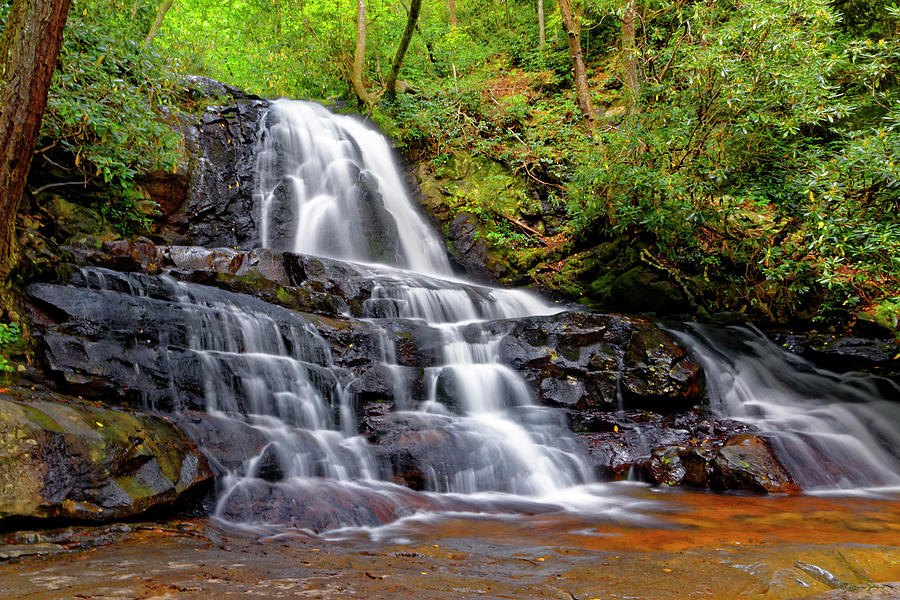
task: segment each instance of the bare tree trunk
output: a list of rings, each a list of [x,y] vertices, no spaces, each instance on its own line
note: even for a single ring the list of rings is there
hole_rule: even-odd
[[[635,0],[627,0],[622,25],[622,56],[626,87],[629,91],[628,106],[628,111],[632,112],[640,92],[640,84],[637,69],[637,51],[635,43],[635,28],[634,23],[636,16]]]
[[[595,119],[590,90],[587,80],[580,40],[581,23],[574,13],[570,0],[557,0],[560,9],[563,25],[567,35],[574,70],[577,101],[586,127],[591,130],[595,128]]]
[[[394,96],[396,93],[396,85],[400,67],[411,40],[420,11],[422,0],[412,0],[406,26],[392,64],[391,70],[388,77],[386,91],[389,96]]]
[[[366,35],[366,9],[365,0],[357,0],[357,42],[354,55],[354,61],[351,76],[351,84],[361,104],[365,104],[370,109],[372,105],[372,99],[364,85],[362,75],[365,59]]]
[[[13,0],[0,43],[0,144],[0,212],[3,220],[0,224],[0,278],[5,279],[18,261],[18,252],[15,235],[15,223],[36,143],[52,77],[60,51],[64,29],[71,0]]]
[[[539,47],[542,48],[546,45],[545,16],[544,13],[544,4],[543,0],[537,0],[537,10],[539,30]]]
[[[274,0],[275,12],[276,23],[275,24],[276,35],[280,38],[282,35],[282,22],[283,18],[282,13],[282,0]]]
[[[158,31],[162,24],[165,16],[171,7],[174,0],[166,0],[160,7],[149,32],[144,42],[144,45],[149,45],[158,32]]]
[[[447,0],[448,17],[450,28],[456,28],[457,26],[456,0]]]

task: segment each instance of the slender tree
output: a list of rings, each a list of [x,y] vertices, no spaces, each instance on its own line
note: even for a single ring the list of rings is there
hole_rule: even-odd
[[[415,29],[421,6],[423,0],[412,0],[406,25],[401,40],[394,58],[387,82],[386,91],[389,96],[394,96],[396,93],[396,87],[399,70]]]
[[[158,32],[163,22],[165,16],[173,4],[173,0],[165,0],[158,10],[156,16],[147,36],[144,43],[145,45],[149,45]]]
[[[18,260],[15,233],[15,220],[20,205],[36,143],[52,77],[60,51],[64,29],[71,0],[13,0],[0,43],[0,133],[0,213],[0,277],[6,278]]]
[[[456,0],[447,0],[448,20],[449,24],[451,28],[457,28],[457,19]]]
[[[575,15],[570,0],[558,0],[563,25],[567,35],[575,78],[576,94],[578,104],[582,114],[585,125],[588,129],[595,129],[595,119],[590,90],[587,80],[586,71],[580,42],[581,24],[580,19]]]
[[[357,0],[357,42],[354,55],[354,61],[351,76],[351,84],[361,104],[371,107],[373,102],[363,82],[362,74],[365,61],[366,35],[366,7],[365,0]]]
[[[630,93],[627,100],[629,112],[631,112],[640,92],[640,83],[638,78],[637,61],[637,51],[635,43],[635,25],[636,13],[635,0],[626,0],[626,5],[623,17],[621,32],[622,50],[622,56],[626,87]]]
[[[542,49],[546,44],[545,20],[544,9],[544,4],[543,0],[537,0],[537,11],[539,30],[539,45]]]

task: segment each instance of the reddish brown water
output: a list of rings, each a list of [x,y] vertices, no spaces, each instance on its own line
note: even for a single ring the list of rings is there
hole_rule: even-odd
[[[339,542],[292,533],[266,538],[222,531],[205,521],[136,529],[105,547],[11,560],[0,564],[0,598],[157,598],[418,598],[613,599],[758,599],[815,597],[838,587],[866,589],[876,582],[900,581],[900,499],[829,498],[804,496],[761,498],[675,492],[656,492],[638,487],[628,495],[655,501],[642,525],[558,515],[509,518],[438,518],[395,526],[382,542],[359,533]]]

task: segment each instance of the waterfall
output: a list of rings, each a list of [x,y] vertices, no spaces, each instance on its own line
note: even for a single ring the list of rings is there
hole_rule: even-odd
[[[634,345],[636,320],[616,317],[618,326],[541,319],[559,308],[523,291],[491,288],[454,279],[440,240],[412,206],[386,140],[354,118],[335,115],[310,102],[275,102],[261,123],[254,211],[263,248],[250,251],[159,248],[151,264],[173,266],[167,275],[124,273],[94,267],[83,269],[74,289],[37,285],[33,295],[72,294],[74,302],[66,311],[78,332],[122,338],[139,322],[137,337],[109,368],[139,389],[148,408],[203,409],[187,416],[240,450],[219,459],[215,517],[232,525],[294,527],[318,531],[377,526],[427,511],[473,512],[574,510],[596,514],[631,503],[597,482],[584,439],[570,431],[567,412],[536,403],[536,388],[561,376],[582,386],[572,402],[589,402],[577,416],[603,409],[580,396],[590,380],[598,396],[625,419],[631,375],[651,378],[659,332]],[[746,422],[760,431],[797,483],[806,490],[900,486],[900,406],[861,379],[831,375],[785,353],[749,328],[698,328],[674,333],[705,367],[712,415]],[[299,306],[325,314],[299,313],[247,295],[187,281],[208,283],[211,272],[227,288],[243,291],[263,279],[262,297],[328,298]],[[100,290],[111,310],[103,323],[93,323],[86,293]],[[120,346],[99,344],[88,351],[105,357]],[[529,381],[499,358],[516,365],[519,349]],[[667,447],[691,439],[672,428]],[[558,324],[555,350],[544,335]],[[683,397],[694,401],[697,380]],[[300,257],[271,250],[310,254],[317,258]],[[81,339],[70,341],[75,349],[86,348]],[[53,338],[60,349],[68,338]]]
[[[268,440],[259,455],[228,474],[221,482],[215,514],[228,522],[248,525],[261,522],[304,523],[292,506],[319,504],[313,528],[376,524],[408,514],[416,508],[445,506],[445,497],[498,494],[541,498],[594,479],[586,454],[559,410],[537,406],[523,377],[497,360],[500,337],[485,326],[487,321],[558,312],[556,308],[524,292],[454,284],[443,244],[413,207],[386,139],[353,117],[334,115],[315,103],[277,101],[262,120],[255,196],[259,238],[263,247],[368,264],[369,274],[377,283],[365,305],[369,323],[378,334],[384,370],[391,374],[396,408],[394,415],[413,431],[430,439],[421,461],[420,496],[391,482],[396,475],[357,433],[354,400],[333,368],[327,346],[311,327],[290,327],[222,299],[211,301],[190,284],[174,284],[182,308],[191,314],[189,347],[201,360],[207,411],[245,423]],[[415,322],[435,340],[437,360],[421,374],[426,397],[414,397],[386,326],[396,320]]]

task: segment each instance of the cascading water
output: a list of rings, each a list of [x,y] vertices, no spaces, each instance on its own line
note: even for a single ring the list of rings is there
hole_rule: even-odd
[[[539,507],[605,509],[612,504],[587,486],[595,478],[584,447],[568,429],[564,412],[536,405],[524,377],[499,361],[501,337],[489,326],[492,321],[555,313],[557,309],[521,291],[490,289],[454,281],[440,241],[411,206],[385,138],[350,117],[336,116],[311,103],[280,101],[273,104],[262,125],[255,203],[263,246],[366,264],[352,267],[374,284],[357,317],[363,317],[374,334],[395,407],[391,413],[405,443],[420,443],[416,492],[394,483],[398,471],[355,429],[360,420],[350,372],[334,366],[329,345],[307,320],[285,309],[258,309],[253,299],[169,280],[167,294],[185,320],[186,346],[201,366],[206,411],[250,429],[263,439],[257,457],[229,470],[221,482],[215,514],[227,522],[241,524],[277,523],[320,530],[381,524],[424,510],[498,510],[514,502],[536,512]],[[771,362],[775,353],[751,335],[745,347],[758,355],[733,358],[710,340],[684,336],[707,368],[714,410],[720,415],[744,419],[777,436],[781,458],[805,488],[898,484],[900,466],[886,446],[900,447],[898,434],[876,416],[890,413],[894,423],[900,421],[896,406],[869,402],[850,386],[828,388],[820,374],[801,375]],[[412,324],[430,340],[430,363],[418,372],[399,363],[396,323]],[[854,407],[797,399],[796,381],[803,397],[849,399]],[[835,468],[816,469],[809,462],[823,457]],[[856,413],[854,424],[838,416],[842,411]],[[839,467],[842,455],[852,465],[849,470]],[[615,389],[625,368],[620,358]]]
[[[407,268],[368,267],[378,283],[369,302],[369,322],[379,331],[385,368],[392,375],[399,416],[445,440],[430,450],[422,481],[423,495],[411,499],[409,490],[393,484],[390,465],[379,464],[372,449],[356,434],[352,400],[332,368],[327,346],[311,327],[284,328],[269,318],[223,300],[209,301],[190,285],[177,284],[179,299],[194,321],[189,345],[202,362],[207,410],[250,425],[268,440],[259,456],[232,471],[222,481],[216,514],[229,522],[303,522],[297,515],[261,516],[276,503],[296,505],[327,494],[336,509],[323,521],[319,510],[314,528],[376,524],[408,514],[414,509],[447,506],[436,494],[504,493],[539,497],[592,480],[592,471],[574,435],[567,430],[563,413],[533,405],[532,394],[519,374],[497,361],[499,337],[482,326],[486,321],[558,312],[551,306],[523,292],[464,286],[418,274],[452,275],[440,241],[412,207],[384,137],[352,118],[333,115],[315,103],[281,101],[274,103],[262,126],[256,199],[262,244],[273,249]],[[408,391],[403,368],[395,363],[396,349],[381,323],[395,319],[415,321],[432,331],[440,351],[436,366],[426,368],[423,378],[427,398],[416,398]],[[353,497],[354,510],[344,510],[342,490]]]
[[[719,416],[737,419],[754,425],[771,441],[779,458],[800,486],[806,491],[900,486],[900,406],[895,399],[900,396],[900,388],[888,381],[853,377],[841,376],[817,369],[799,357],[785,352],[758,332],[742,327],[716,329],[694,325],[690,334],[677,333],[699,358],[706,372],[711,411]],[[894,400],[882,396],[881,387],[890,388]]]

